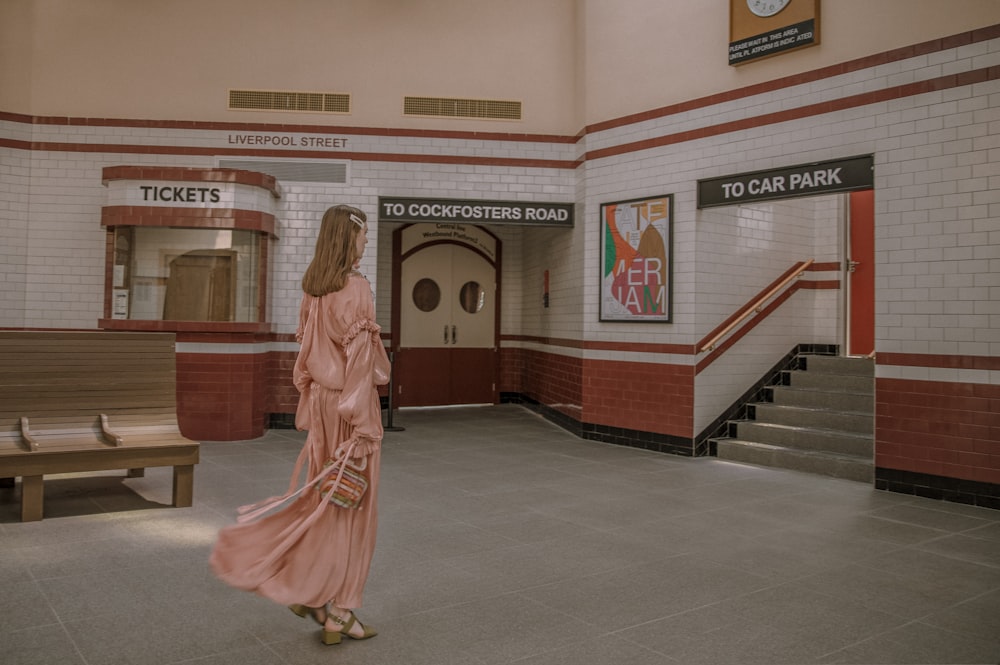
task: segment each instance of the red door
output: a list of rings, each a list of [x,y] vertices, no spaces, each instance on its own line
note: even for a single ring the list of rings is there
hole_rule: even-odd
[[[874,211],[874,190],[865,190],[850,193],[849,234],[849,253],[847,265],[848,329],[848,356],[865,356],[874,351],[875,312],[874,307],[875,292]]]

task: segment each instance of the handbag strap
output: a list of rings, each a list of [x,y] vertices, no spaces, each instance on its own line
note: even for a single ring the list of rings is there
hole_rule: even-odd
[[[323,497],[327,501],[334,494],[342,479],[351,458],[351,454],[357,446],[357,440],[356,440],[339,460],[335,460],[331,466],[339,469],[336,477],[330,488]],[[316,485],[318,488],[319,484],[317,481]]]
[[[257,503],[238,508],[239,516],[236,521],[241,523],[251,521],[277,507],[298,496],[308,489],[317,488],[336,470],[337,476],[328,493],[323,497],[328,500],[330,495],[336,488],[343,477],[346,467],[357,444],[356,441],[339,460],[334,460],[332,464],[325,465],[316,476],[308,480],[298,489],[277,497],[272,497]],[[298,462],[293,478],[297,477],[299,469]],[[302,458],[300,453],[300,463]]]

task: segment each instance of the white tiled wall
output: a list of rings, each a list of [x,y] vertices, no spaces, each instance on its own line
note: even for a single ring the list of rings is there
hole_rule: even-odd
[[[27,151],[0,148],[0,327],[22,327],[25,316],[28,248],[28,223],[30,167],[30,155]],[[0,121],[0,136],[16,140],[24,140],[23,136],[26,132],[21,124]]]

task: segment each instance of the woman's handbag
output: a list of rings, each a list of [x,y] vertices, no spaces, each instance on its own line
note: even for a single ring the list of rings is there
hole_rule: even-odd
[[[331,459],[324,464],[324,471],[332,465],[339,467],[336,471],[330,470],[316,487],[325,499],[336,505],[346,508],[357,508],[369,485],[369,481],[363,472],[367,466],[367,460],[360,466],[353,464],[347,455],[337,460]]]

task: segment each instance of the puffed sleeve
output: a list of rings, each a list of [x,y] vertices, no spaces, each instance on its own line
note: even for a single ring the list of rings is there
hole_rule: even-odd
[[[305,360],[310,352],[314,336],[313,327],[317,324],[315,319],[317,299],[304,293],[300,306],[299,322],[296,334],[296,341],[301,345],[293,370],[293,383],[300,394],[295,417],[295,425],[297,430],[308,430],[310,426],[309,419],[309,402],[311,395],[312,376],[309,371]]]
[[[341,455],[350,446],[356,444],[353,456],[358,457],[369,454],[377,449],[383,436],[380,402],[376,388],[377,382],[384,376],[387,382],[389,362],[380,336],[380,327],[374,322],[374,307],[369,284],[362,276],[351,277],[348,288],[356,291],[349,300],[354,311],[345,316],[345,320],[350,320],[341,341],[346,357],[345,379],[338,409],[340,416],[352,425],[352,436],[339,447]]]

